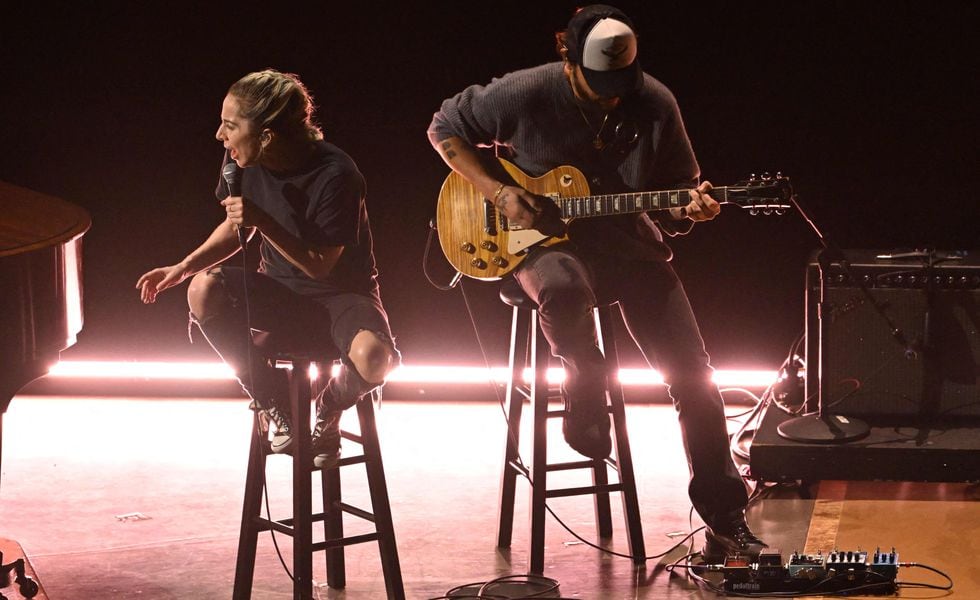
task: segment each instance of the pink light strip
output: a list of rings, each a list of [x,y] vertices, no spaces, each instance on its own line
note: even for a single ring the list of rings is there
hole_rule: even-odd
[[[80,361],[60,361],[49,372],[49,376],[71,378],[160,379],[183,380],[234,380],[234,372],[223,363],[169,362]],[[478,367],[431,365],[401,365],[388,376],[388,382],[416,383],[485,384],[491,381],[500,384],[507,382],[508,367]],[[766,387],[776,381],[778,372],[761,370],[725,370],[715,370],[713,379],[718,386]],[[623,368],[619,372],[619,379],[624,386],[663,385],[663,378],[656,370]],[[564,375],[562,368],[548,368],[548,380],[552,383],[559,383]],[[525,381],[530,381],[530,370],[524,372]],[[315,364],[310,373],[314,379],[317,375]]]

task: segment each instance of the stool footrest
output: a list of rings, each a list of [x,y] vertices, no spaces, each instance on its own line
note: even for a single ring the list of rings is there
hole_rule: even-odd
[[[340,458],[335,464],[327,467],[317,467],[312,464],[312,459],[310,462],[310,472],[320,471],[324,471],[339,467],[367,462],[366,456],[362,455],[356,455],[354,456]],[[285,457],[292,460],[291,454],[279,454],[270,452],[266,456],[275,457]]]
[[[331,469],[335,469],[343,466],[347,466],[366,462],[367,460],[366,456],[362,455],[355,455],[357,456],[344,457],[340,458],[334,465],[328,467],[316,468],[314,466],[314,470],[326,471]]]
[[[378,541],[380,536],[376,533],[369,533],[367,534],[327,540],[320,542],[316,542],[311,545],[311,551],[314,552],[324,550],[331,548],[336,548],[359,544],[361,543]]]
[[[375,524],[375,515],[372,513],[348,504],[340,502],[335,506],[344,512]]]
[[[293,537],[295,534],[294,528],[292,525],[292,519],[278,520],[270,520],[264,517],[253,517],[253,521],[256,525],[256,531],[261,532],[271,530]],[[289,520],[289,523],[284,522]]]
[[[589,469],[593,468],[596,462],[592,460],[584,460],[580,461],[576,461],[556,463],[550,463],[546,465],[546,470],[550,472],[553,471],[561,471],[581,469]],[[604,461],[599,461],[600,465]]]
[[[517,385],[513,388],[527,400],[532,400],[533,398],[530,387],[526,385]],[[547,396],[549,400],[557,400],[562,398],[560,388],[555,388],[549,387]]]
[[[547,490],[545,493],[545,498],[567,497],[581,495],[590,495],[600,493],[618,492],[623,490],[622,484],[618,483],[614,484],[598,485],[571,488],[564,488]]]
[[[272,529],[285,535],[294,536],[295,527],[295,519],[291,517],[275,520],[271,520],[262,516],[257,516],[252,519],[258,526],[258,531],[264,531]],[[323,512],[311,514],[311,523],[315,523],[324,521],[327,515]]]
[[[524,475],[526,477],[530,478],[530,471],[526,466],[515,461],[509,461],[507,467],[517,472]]]

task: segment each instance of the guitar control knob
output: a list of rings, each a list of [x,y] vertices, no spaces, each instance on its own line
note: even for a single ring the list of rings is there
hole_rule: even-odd
[[[491,261],[495,266],[503,268],[508,266],[508,261],[502,257],[498,256],[494,256]]]
[[[478,269],[483,269],[487,268],[487,262],[482,259],[478,258],[474,258],[470,263],[471,266]]]
[[[481,243],[480,247],[485,250],[492,252],[497,251],[498,247],[494,242],[489,240],[486,240]]]
[[[460,249],[464,252],[471,254],[475,252],[476,248],[472,243],[468,242],[461,243]]]

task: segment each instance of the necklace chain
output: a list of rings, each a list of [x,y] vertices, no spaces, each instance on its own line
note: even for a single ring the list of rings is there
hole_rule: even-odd
[[[602,150],[607,144],[602,140],[601,135],[608,120],[609,114],[608,112],[604,114],[601,124],[596,132],[585,113],[582,109],[582,107],[576,104],[576,106],[590,131],[594,132],[594,138],[592,142],[593,145],[596,150]]]

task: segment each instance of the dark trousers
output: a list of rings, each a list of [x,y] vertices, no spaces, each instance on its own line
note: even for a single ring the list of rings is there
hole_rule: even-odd
[[[677,411],[690,472],[689,494],[694,508],[709,527],[733,512],[743,510],[747,502],[746,488],[731,457],[722,397],[711,379],[713,370],[684,288],[669,263],[632,260],[596,254],[578,256],[572,244],[561,244],[533,250],[513,275],[528,295],[539,305],[540,324],[554,355],[562,358],[566,371],[565,391],[571,402],[593,402],[605,373],[603,358],[598,349],[592,306],[618,301],[629,332],[649,364],[659,369],[667,383],[670,396]]]

